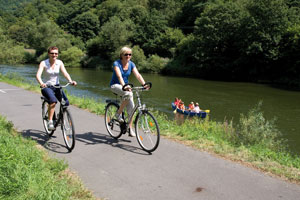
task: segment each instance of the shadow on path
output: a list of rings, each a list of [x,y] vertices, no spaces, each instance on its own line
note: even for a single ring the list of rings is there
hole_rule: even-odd
[[[132,145],[132,141],[130,140],[122,139],[124,138],[115,139],[107,135],[100,133],[91,132],[87,132],[87,133],[80,134],[76,134],[76,140],[82,142],[86,144],[84,145],[89,145],[104,144],[119,148],[133,153],[144,155],[148,155],[150,154],[144,151],[140,148],[133,146]]]
[[[69,152],[65,146],[54,141],[52,140],[56,138],[55,134],[55,132],[53,136],[49,138],[49,137],[45,132],[38,130],[29,129],[27,130],[23,130],[22,133],[23,137],[28,137],[36,141],[46,149],[53,152],[58,153],[64,154],[69,153]],[[59,134],[58,132],[57,134]]]

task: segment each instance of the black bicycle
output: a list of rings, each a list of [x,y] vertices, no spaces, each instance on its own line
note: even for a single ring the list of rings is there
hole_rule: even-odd
[[[125,84],[123,87],[123,91],[126,86],[130,86],[132,91],[136,93],[135,94],[137,99],[137,103],[134,108],[131,114],[129,115],[125,112],[122,113],[122,117],[125,122],[121,123],[114,117],[120,107],[118,97],[117,95],[115,100],[111,99],[105,101],[107,104],[105,108],[105,125],[108,132],[113,138],[118,139],[123,134],[130,131],[129,128],[129,123],[134,119],[136,137],[139,144],[145,151],[150,153],[156,150],[159,144],[160,138],[160,133],[158,123],[155,118],[147,108],[146,105],[141,102],[140,92],[147,91],[143,86],[135,87],[131,84]],[[152,85],[149,81],[144,85],[148,85],[150,90]]]
[[[74,149],[75,143],[75,130],[74,125],[71,114],[68,108],[69,107],[65,105],[66,101],[62,98],[60,102],[59,111],[56,116],[56,112],[54,112],[53,119],[54,130],[48,130],[48,112],[49,100],[43,96],[41,97],[42,101],[42,117],[43,123],[45,130],[49,137],[51,137],[54,133],[56,129],[60,124],[62,132],[64,140],[64,141],[69,152],[70,152]],[[59,89],[62,97],[62,88],[66,87],[71,84],[69,83],[65,84],[67,85],[62,86],[58,85],[59,86],[46,86],[49,87],[54,87]]]

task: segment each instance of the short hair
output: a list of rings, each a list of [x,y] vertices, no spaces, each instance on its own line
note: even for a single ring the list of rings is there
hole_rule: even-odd
[[[122,56],[124,53],[129,51],[132,52],[132,49],[126,46],[125,46],[121,48],[120,53],[120,58],[121,60]]]
[[[52,46],[48,48],[48,53],[49,53],[53,50],[58,50],[58,47],[54,46]]]

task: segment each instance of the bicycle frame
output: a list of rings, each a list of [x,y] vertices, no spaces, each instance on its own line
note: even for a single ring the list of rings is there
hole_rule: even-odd
[[[54,130],[48,130],[47,126],[49,116],[46,116],[47,113],[49,113],[49,101],[46,97],[41,97],[43,101],[42,106],[42,114],[44,127],[46,131],[50,138],[52,136],[58,126],[61,125],[62,132],[64,141],[65,141],[66,146],[70,153],[72,151],[75,145],[75,131],[73,122],[72,117],[65,100],[63,97],[63,87],[67,87],[70,83],[69,83],[64,86],[52,86],[59,89],[62,98],[60,101],[59,110],[56,116],[55,109],[54,112],[53,118],[54,126]]]
[[[132,89],[135,93],[137,99],[137,103],[130,114],[128,116],[128,120],[127,124],[130,124],[132,122],[134,114],[135,114],[137,110],[140,112],[143,110],[146,110],[146,106],[144,103],[143,106],[141,100],[140,95],[140,91],[148,91],[143,87],[133,87]],[[126,131],[128,128],[128,126],[126,126]]]
[[[71,84],[69,83],[65,84],[67,85],[62,86],[58,86],[52,85],[46,87],[52,87],[50,86],[60,89],[60,93],[62,98],[60,102],[59,111],[57,119],[56,120],[56,115],[54,114],[56,114],[54,111],[53,120],[55,120],[54,127],[56,128],[58,126],[59,122],[62,118],[63,112],[65,108],[66,110],[67,106],[65,106],[66,103],[63,97],[63,90],[62,88],[66,87]],[[47,102],[49,106],[49,100],[43,96],[41,98],[42,100]]]
[[[137,99],[136,105],[134,107],[131,113],[124,114],[125,111],[122,112],[122,116],[125,122],[120,122],[120,120],[116,118],[116,113],[120,107],[119,103],[115,100],[106,100],[107,104],[105,108],[105,117],[104,119],[106,128],[108,132],[113,138],[118,139],[123,134],[127,133],[130,129],[130,128],[135,129],[135,135],[138,142],[142,149],[149,153],[153,152],[157,148],[159,144],[160,133],[159,132],[159,127],[157,121],[153,115],[146,107],[146,105],[142,103],[141,96],[140,92],[151,88],[152,85],[149,81],[148,88],[146,84],[142,87],[135,87],[131,84],[124,85],[122,89],[124,90],[127,85],[131,85],[131,90],[135,95]],[[134,127],[130,126],[134,119]],[[132,134],[129,132],[129,136]]]

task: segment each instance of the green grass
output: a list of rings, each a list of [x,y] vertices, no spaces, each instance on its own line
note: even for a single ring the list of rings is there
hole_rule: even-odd
[[[23,138],[21,135],[14,131],[12,123],[7,121],[4,117],[0,116],[0,199],[13,200],[29,200],[33,199],[37,200],[42,199],[52,200],[79,199],[95,199],[89,191],[85,189],[78,179],[68,170],[68,166],[64,161],[56,159],[50,158],[42,148],[37,148],[36,142],[30,139]]]
[[[178,124],[174,121],[168,119],[164,114],[157,112],[153,112],[158,121],[162,136],[191,146],[197,149],[206,151],[221,157],[235,161],[260,170],[289,181],[300,183],[300,156],[292,154],[286,150],[286,143],[280,137],[281,133],[277,129],[275,124],[276,120],[268,121],[264,118],[262,111],[260,110],[261,102],[259,102],[257,106],[249,111],[247,115],[241,115],[239,123],[234,124],[230,121],[218,122],[209,120],[209,118],[203,119],[194,118],[190,120],[185,120],[182,124]],[[79,107],[101,115],[105,114],[104,113],[105,104],[101,103],[94,99],[88,98],[81,98],[69,95],[70,103]],[[28,89],[36,91],[39,90],[37,85],[33,87],[31,83],[19,84],[18,78],[14,78],[15,82],[8,82],[19,86],[23,86]],[[0,81],[7,81],[6,76],[1,75]]]

